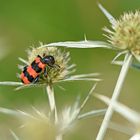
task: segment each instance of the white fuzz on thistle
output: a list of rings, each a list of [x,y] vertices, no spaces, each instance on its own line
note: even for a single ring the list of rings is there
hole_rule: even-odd
[[[71,129],[71,128],[76,122],[77,116],[79,112],[79,108],[80,109],[77,101],[74,105],[75,106],[68,106],[64,108],[62,112],[59,116],[59,120],[57,125],[58,131],[57,129],[58,133],[64,134],[67,130]]]
[[[49,140],[61,137],[71,129],[75,128],[76,122],[82,120],[80,119],[85,119],[91,117],[99,116],[104,114],[106,110],[107,109],[94,110],[81,114],[80,114],[82,109],[84,108],[87,102],[93,93],[94,90],[96,86],[96,83],[87,94],[87,95],[80,105],[80,98],[77,98],[76,102],[72,105],[65,107],[58,113],[57,121],[54,120],[54,117],[51,111],[49,112],[48,110],[46,113],[46,109],[42,109],[42,108],[37,109],[34,107],[31,108],[33,109],[28,108],[28,112],[19,110],[14,110],[0,107],[0,113],[2,113],[17,118],[18,126],[21,124],[20,127],[16,128],[16,130],[12,131],[11,129],[11,135],[12,133],[13,137],[16,137],[20,139],[26,140],[30,139],[39,140],[39,139],[44,140],[49,139]]]

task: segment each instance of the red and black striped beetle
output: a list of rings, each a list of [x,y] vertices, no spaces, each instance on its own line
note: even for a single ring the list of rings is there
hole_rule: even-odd
[[[26,66],[24,67],[22,72],[20,76],[22,82],[25,84],[35,83],[38,82],[41,72],[42,74],[43,72],[44,76],[47,76],[46,66],[52,67],[56,66],[55,64],[55,60],[53,56],[50,55],[42,57],[39,54],[35,59],[31,64],[32,65]]]

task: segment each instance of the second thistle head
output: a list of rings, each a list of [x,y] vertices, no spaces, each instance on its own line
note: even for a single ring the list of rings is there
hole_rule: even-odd
[[[138,10],[134,12],[131,12],[125,13],[117,20],[116,20],[115,24],[112,24],[112,29],[114,30],[111,30],[107,28],[105,28],[105,31],[109,33],[108,34],[107,37],[109,38],[109,42],[116,48],[121,50],[125,50],[129,51],[135,56],[138,61],[140,61],[140,11]]]

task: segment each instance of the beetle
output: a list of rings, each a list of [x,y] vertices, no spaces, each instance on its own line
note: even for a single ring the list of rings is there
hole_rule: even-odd
[[[35,59],[31,64],[32,65],[28,65],[24,67],[22,72],[20,76],[20,78],[23,84],[28,84],[33,83],[33,84],[39,81],[40,74],[43,73],[45,77],[47,77],[47,73],[46,66],[48,66],[54,68],[56,66],[54,57],[50,55],[48,55],[43,57],[42,58],[39,54]]]

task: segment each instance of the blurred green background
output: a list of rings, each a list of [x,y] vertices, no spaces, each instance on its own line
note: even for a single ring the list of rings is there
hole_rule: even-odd
[[[38,46],[40,41],[44,43],[48,43],[60,41],[76,41],[83,40],[85,33],[88,40],[107,40],[102,34],[103,34],[102,28],[105,26],[109,27],[109,22],[99,9],[96,0],[30,0],[18,1],[20,0],[4,1],[0,0],[0,51],[2,52],[0,62],[0,81],[21,81],[16,77],[16,73],[21,73],[17,67],[19,63],[18,57],[27,58],[26,50],[31,46]],[[77,74],[97,72],[102,73],[101,78],[105,79],[97,85],[96,92],[104,95],[111,96],[114,87],[120,70],[120,66],[111,65],[110,63],[116,53],[110,50],[98,49],[66,49],[71,52],[71,62],[77,64]],[[23,109],[23,107],[30,108],[33,106],[39,107],[38,106],[48,102],[47,97],[43,89],[39,88],[26,89],[14,92],[13,87],[4,86],[0,88],[0,106],[15,109]],[[55,91],[56,101],[60,111],[63,106],[74,102],[77,96],[80,95],[82,100],[90,89],[93,82],[76,82],[61,84],[66,90],[64,91],[55,86]],[[120,97],[121,102],[138,111],[140,110],[140,96],[139,94],[140,90],[138,82],[140,74],[139,70],[130,69],[129,73],[126,79],[122,93]],[[67,140],[87,140],[92,138],[95,139],[102,119],[102,117],[98,117],[85,120],[80,123],[77,123],[81,126],[64,138]],[[100,0],[99,2],[116,18],[125,11],[134,10],[140,7],[140,0]],[[108,140],[123,140],[128,139],[129,136],[109,129],[106,138]],[[91,98],[84,111],[87,111],[91,109],[105,108],[104,104],[95,98]],[[127,126],[129,123],[125,121],[119,115],[115,115],[113,118],[115,122],[117,121]],[[3,123],[8,119],[3,118],[0,122]],[[5,51],[6,55],[3,55]]]

